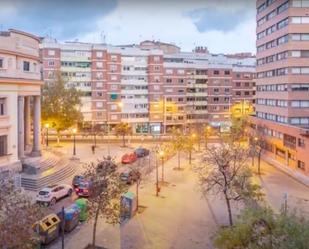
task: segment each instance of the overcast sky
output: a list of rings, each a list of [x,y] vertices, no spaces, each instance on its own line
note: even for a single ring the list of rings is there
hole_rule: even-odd
[[[11,28],[20,29],[41,36],[50,35],[60,41],[72,40],[76,39],[86,42],[100,42],[105,41],[111,44],[125,44],[138,43],[143,40],[149,39],[175,43],[185,51],[190,51],[196,46],[207,46],[212,53],[255,52],[255,0],[0,0],[0,27],[5,30]]]

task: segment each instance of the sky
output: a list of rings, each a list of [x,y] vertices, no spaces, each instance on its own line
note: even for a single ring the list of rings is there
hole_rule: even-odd
[[[176,44],[181,47],[183,51],[191,51],[196,46],[206,46],[213,53],[255,52],[255,0],[0,0],[0,29],[5,30],[12,28],[19,29],[40,36],[49,35],[61,42],[77,40],[84,42],[104,42],[115,45],[136,44],[144,40],[157,40]]]

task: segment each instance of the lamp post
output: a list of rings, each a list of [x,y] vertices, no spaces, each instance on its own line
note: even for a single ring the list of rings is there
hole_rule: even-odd
[[[75,128],[71,131],[73,131],[73,156],[77,155],[76,154],[76,135],[77,129]]]
[[[161,150],[159,153],[161,159],[162,165],[162,171],[161,178],[161,182],[164,183],[164,151]]]
[[[109,129],[110,131],[108,120],[106,122],[107,138],[107,142],[108,156],[110,156],[110,147],[109,136],[109,131],[110,133]]]
[[[48,132],[49,124],[47,123],[45,124],[46,132],[46,147],[48,147],[49,143],[49,139],[48,134],[49,136]]]

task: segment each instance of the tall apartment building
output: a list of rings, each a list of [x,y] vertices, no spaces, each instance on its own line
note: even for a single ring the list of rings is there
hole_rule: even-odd
[[[309,176],[309,155],[308,151],[309,141],[309,54],[309,0],[257,0],[257,72],[256,117],[252,119],[267,138],[267,153],[269,157],[281,163],[283,167],[290,170],[295,173],[302,172]]]
[[[21,170],[21,161],[27,155],[40,156],[40,116],[41,112],[40,103],[41,85],[44,83],[41,81],[39,47],[39,38],[33,35],[17,30],[0,31],[0,171],[5,170]],[[33,141],[31,141],[31,127],[33,127]]]
[[[172,127],[176,126],[185,130],[197,124],[205,124],[209,123],[215,127],[222,127],[229,124],[231,107],[235,102],[244,101],[248,104],[252,102],[255,89],[254,77],[255,73],[255,58],[249,54],[229,55],[214,55],[209,53],[207,49],[200,49],[189,53],[181,52],[177,46],[165,43],[146,41],[138,45],[115,46],[100,44],[90,44],[74,42],[61,44],[51,39],[44,39],[41,47],[44,81],[48,82],[53,80],[56,71],[60,71],[63,76],[67,78],[68,84],[82,90],[84,94],[82,111],[84,115],[84,126],[103,128],[107,126],[111,127],[120,122],[128,122],[132,125],[134,133],[164,133]]]

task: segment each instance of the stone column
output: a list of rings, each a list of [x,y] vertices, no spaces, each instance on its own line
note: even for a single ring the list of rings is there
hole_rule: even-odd
[[[25,137],[24,136],[24,97],[22,96],[18,96],[18,106],[17,104],[18,112],[18,156],[19,158],[23,158],[24,156],[25,143],[24,142]]]
[[[34,105],[33,132],[33,149],[31,155],[34,156],[40,156],[41,154],[40,142],[41,134],[41,101],[40,96],[34,96]]]
[[[31,126],[30,109],[30,96],[26,96],[28,97],[25,97],[25,103],[24,101],[25,107],[24,116],[25,120],[24,125],[25,126],[24,129],[25,145],[25,149],[26,151],[29,147],[31,143],[30,139],[31,131]]]

